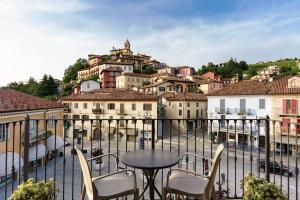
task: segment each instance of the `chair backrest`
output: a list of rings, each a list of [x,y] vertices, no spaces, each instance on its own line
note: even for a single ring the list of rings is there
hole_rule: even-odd
[[[89,199],[89,200],[93,200],[97,196],[98,192],[95,186],[92,182],[91,176],[88,164],[87,163],[86,159],[83,154],[81,150],[79,150],[76,146],[75,149],[77,153],[79,160],[81,168],[83,175],[84,182],[86,190],[86,193]]]
[[[215,155],[213,159],[211,169],[210,167],[209,175],[207,175],[211,178],[209,178],[209,182],[206,188],[205,189],[205,193],[207,194],[211,194],[213,186],[214,186],[215,177],[218,169],[221,158],[222,153],[224,149],[224,145],[222,144],[220,144],[217,149],[215,153]]]

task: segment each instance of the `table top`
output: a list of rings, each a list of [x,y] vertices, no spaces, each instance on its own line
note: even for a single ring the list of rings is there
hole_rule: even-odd
[[[125,165],[135,168],[142,169],[161,169],[170,167],[175,165],[179,162],[180,158],[176,152],[165,151],[161,150],[137,150],[135,151],[129,152],[124,155],[121,160]]]

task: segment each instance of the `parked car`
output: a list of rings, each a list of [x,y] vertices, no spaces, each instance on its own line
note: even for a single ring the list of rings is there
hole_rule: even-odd
[[[281,168],[281,166],[278,162],[274,161],[270,161],[270,173],[279,174],[280,176],[280,174],[287,177],[289,176],[293,176],[293,172],[287,167],[283,165]],[[265,160],[260,160],[259,166],[260,170],[265,171]]]

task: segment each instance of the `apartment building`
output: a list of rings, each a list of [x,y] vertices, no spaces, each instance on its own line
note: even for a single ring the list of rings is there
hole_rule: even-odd
[[[92,80],[89,80],[85,81],[81,81],[78,83],[77,84],[74,88],[73,93],[76,94],[87,92],[89,92],[96,89],[100,89],[101,85],[99,82]]]
[[[10,174],[13,164],[16,171],[20,166],[12,163],[19,163],[19,157],[22,165],[23,159],[24,143],[21,141],[24,139],[25,125],[25,118],[29,116],[29,145],[29,157],[30,166],[42,165],[47,154],[50,154],[60,150],[64,144],[63,135],[64,135],[62,121],[57,121],[56,130],[56,149],[54,148],[55,136],[54,138],[55,130],[55,119],[63,119],[63,105],[56,103],[10,89],[0,89],[0,165],[5,162],[5,153],[7,149],[8,170]],[[0,178],[6,174],[1,170],[5,167],[0,167]],[[35,162],[36,158],[36,148],[38,151],[37,158],[37,162]],[[14,127],[12,122],[16,122]],[[48,120],[47,125],[45,120]],[[14,162],[12,161],[14,156]]]
[[[227,128],[226,119],[231,119],[228,124],[229,142],[238,144],[239,145],[250,145],[251,139],[250,134],[252,134],[253,138],[252,142],[255,147],[264,146],[265,132],[265,124],[263,120],[257,123],[256,119],[265,119],[267,115],[271,116],[272,108],[272,100],[269,94],[269,83],[256,81],[250,81],[246,80],[233,84],[229,85],[220,90],[208,94],[208,118],[213,119],[220,119],[221,121],[220,128],[217,120],[213,123],[211,128],[212,132],[213,137],[222,141],[226,141],[226,136]],[[242,119],[247,119],[245,124],[244,133],[242,130]],[[235,132],[235,128],[234,119],[238,119],[236,126],[236,135]],[[253,123],[249,123],[249,119],[254,119]]]
[[[171,119],[183,119],[181,122],[181,129],[194,130],[195,126],[198,127],[199,123],[195,123],[195,120],[191,120],[194,119],[203,119],[207,118],[207,98],[205,94],[199,93],[186,92],[174,94],[176,93],[170,93],[161,94],[160,99],[160,103],[159,107],[160,109],[159,113],[160,113],[162,118]],[[177,121],[175,120],[173,124],[177,128]],[[190,121],[186,122],[185,119],[191,119]]]
[[[283,123],[281,127],[279,122],[275,122],[275,132],[276,148],[279,153],[281,149],[283,153],[295,154],[297,151],[297,143],[298,145],[298,152],[300,152],[300,108],[299,104],[300,100],[300,77],[296,76],[292,77],[287,77],[277,80],[273,81],[270,88],[270,93],[273,105],[272,110],[271,119],[277,120]],[[279,144],[282,143],[282,146]]]
[[[214,80],[207,79],[205,80],[195,80],[193,84],[189,85],[189,89],[193,90],[195,89],[199,91],[201,91],[205,94],[208,94],[216,91],[223,88],[223,82]]]
[[[119,67],[110,67],[103,69],[100,73],[100,81],[102,84],[102,88],[116,88],[116,77],[120,75],[122,73],[122,69]]]
[[[156,119],[157,117],[157,99],[152,96],[137,92],[132,90],[122,89],[103,88],[102,89],[83,94],[67,96],[62,100],[65,106],[69,108],[65,114],[71,119],[84,119],[82,120],[94,119],[93,125],[89,121],[85,121],[83,125],[80,120],[73,126],[71,123],[71,127],[67,130],[70,134],[74,128],[76,133],[85,137],[96,139],[102,138],[103,139],[108,138],[108,134],[115,136],[117,133],[124,136],[127,130],[127,135],[134,139],[143,130],[146,132],[152,132],[152,122],[145,120],[145,124],[140,120],[135,124],[134,119]],[[115,119],[120,119],[119,126]],[[102,119],[104,121],[100,124],[98,120]],[[108,118],[112,120],[110,124]],[[156,131],[156,123],[154,127]]]
[[[150,83],[150,75],[145,74],[131,73],[124,73],[126,74],[122,74],[116,77],[116,88],[120,88],[131,89],[135,87],[136,88],[140,88]]]

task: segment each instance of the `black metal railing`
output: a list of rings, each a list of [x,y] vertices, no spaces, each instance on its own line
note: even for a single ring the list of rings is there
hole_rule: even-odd
[[[79,146],[88,158],[103,153],[114,153],[121,158],[126,152],[141,149],[158,149],[178,152],[178,156],[188,152],[212,158],[219,142],[225,144],[226,149],[223,153],[217,176],[215,181],[218,195],[227,198],[242,198],[245,189],[241,182],[248,173],[255,174],[279,185],[282,190],[286,191],[290,199],[299,199],[298,177],[299,145],[298,139],[300,135],[299,124],[293,123],[284,124],[280,121],[272,120],[268,118],[264,119],[86,119],[55,119],[51,124],[49,119],[31,119],[27,117],[20,121],[0,122],[1,133],[0,152],[5,161],[0,163],[1,174],[0,199],[7,199],[18,185],[30,178],[40,181],[54,180],[54,186],[60,190],[57,195],[57,199],[79,199],[82,183],[81,169],[74,150],[74,146]],[[107,160],[89,161],[90,168],[93,175],[102,175],[108,173],[116,167],[127,167],[120,163],[114,164],[109,156]],[[183,167],[205,175],[208,171],[209,161],[191,156],[184,159],[178,167]],[[156,184],[162,189],[168,170],[162,170],[156,180]],[[139,181],[139,187],[145,187],[145,178],[140,171],[136,170]],[[30,141],[31,137],[39,138],[41,131],[44,135],[38,140]]]

